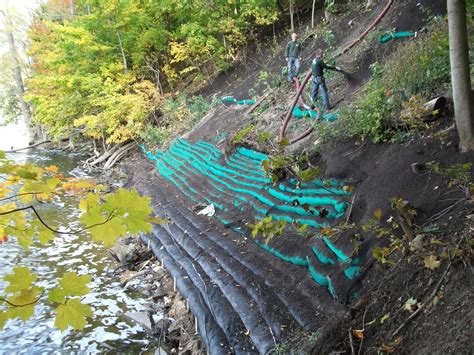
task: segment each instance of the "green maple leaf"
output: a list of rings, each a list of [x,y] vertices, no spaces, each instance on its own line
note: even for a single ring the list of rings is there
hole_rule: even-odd
[[[28,179],[33,180],[37,179],[38,175],[36,172],[30,171],[26,169],[19,169],[17,172],[18,176],[24,179]]]
[[[117,238],[122,236],[127,233],[127,229],[120,219],[114,217],[107,221],[107,217],[102,214],[101,206],[94,206],[85,213],[80,217],[81,222],[87,226],[91,226],[89,231],[94,241],[100,242],[107,246],[113,246]]]
[[[18,306],[16,307],[12,307],[7,310],[7,314],[8,318],[16,318],[18,317],[24,321],[28,320],[34,313],[34,308],[37,301],[37,298],[41,289],[37,287],[32,287],[28,289],[23,289],[16,294],[8,298],[9,302]]]
[[[128,190],[122,188],[117,190],[115,193],[107,195],[104,206],[108,211],[117,211],[121,216],[123,224],[125,225],[130,233],[135,234],[139,232],[151,232],[152,227],[148,219],[153,210],[150,206],[150,198],[145,196],[140,196],[136,189]]]
[[[19,231],[17,230],[16,236],[19,244],[26,250],[30,249],[29,248],[33,243],[33,230],[27,229],[29,230]]]
[[[38,236],[40,243],[44,245],[51,241],[54,237],[55,236],[53,232],[50,230],[46,228],[40,228],[36,231],[38,232]]]
[[[91,280],[91,275],[86,275],[80,276],[73,272],[66,272],[63,276],[59,283],[63,289],[66,295],[71,296],[77,296],[86,295],[89,291],[87,285]]]
[[[82,199],[81,200],[79,204],[79,208],[85,211],[99,205],[100,199],[99,195],[90,193],[84,198]]]
[[[0,173],[3,174],[10,174],[16,170],[16,166],[12,164],[9,162],[2,162],[2,164],[0,167]]]
[[[3,328],[8,319],[10,319],[10,318],[7,312],[1,311],[0,312],[0,329],[4,329]]]
[[[63,332],[69,326],[77,330],[81,330],[86,326],[86,317],[92,317],[92,308],[88,305],[82,304],[78,298],[69,299],[65,304],[59,305],[56,309],[56,313],[55,326]]]
[[[5,292],[16,292],[29,289],[32,283],[36,281],[38,275],[31,274],[29,268],[25,267],[17,267],[13,268],[13,274],[5,275],[3,279],[11,284],[5,288]]]
[[[65,303],[66,297],[65,293],[63,289],[59,287],[55,287],[48,292],[48,300],[55,303],[59,303],[61,304]]]

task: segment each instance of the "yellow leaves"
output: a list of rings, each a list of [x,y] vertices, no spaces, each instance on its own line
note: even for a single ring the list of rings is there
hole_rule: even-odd
[[[393,261],[388,259],[388,257],[396,248],[397,247],[392,248],[386,247],[378,247],[378,246],[373,249],[373,257],[378,261],[383,264],[387,263],[393,265],[394,263]]]
[[[189,66],[187,67],[182,70],[180,70],[179,74],[182,75],[188,74],[189,73],[193,71],[198,69],[197,67],[193,66]]]
[[[8,188],[6,186],[4,183],[0,183],[0,198],[3,198],[10,192],[12,191]]]
[[[167,63],[166,63],[162,69],[164,73],[168,78],[170,80],[173,82],[175,80],[179,77],[176,71],[172,66]]]
[[[380,221],[382,217],[382,210],[379,208],[375,210],[374,213],[374,218],[378,221]]]
[[[326,236],[332,236],[336,234],[337,232],[338,231],[334,228],[328,227],[322,227],[321,229],[321,233]]]
[[[439,267],[440,265],[440,261],[438,260],[437,259],[435,255],[428,255],[430,256],[426,256],[423,260],[424,264],[424,267],[429,269],[432,270],[433,270]]]
[[[171,64],[184,61],[188,59],[188,52],[187,48],[185,44],[173,41],[169,43],[170,47],[170,53],[173,57],[173,58],[170,62]]]
[[[385,314],[385,315],[381,317],[380,322],[380,324],[382,324],[390,318],[390,313],[389,313]]]
[[[52,166],[49,166],[45,168],[44,169],[45,172],[50,173],[56,174],[58,171],[58,167],[54,165],[50,165]]]
[[[364,330],[362,329],[363,330],[358,330],[354,329],[353,331],[352,329],[352,333],[354,337],[360,340],[364,339]]]
[[[348,193],[352,193],[354,190],[355,189],[353,185],[344,185],[343,188],[344,191]]]
[[[100,185],[96,185],[95,181],[90,179],[72,179],[62,184],[62,189],[63,189],[67,192],[74,195],[79,195],[84,194],[91,191],[95,191],[97,188],[101,189],[104,187]]]
[[[106,195],[102,204],[97,196],[90,194],[80,202],[80,206],[85,212],[81,217],[81,222],[87,226],[92,226],[89,230],[93,239],[106,245],[110,246],[114,244],[116,239],[124,235],[128,232],[135,234],[139,232],[151,232],[151,223],[166,223],[167,221],[163,219],[158,219],[151,216],[152,210],[150,206],[150,197],[141,197],[135,189],[127,190],[122,188],[113,193]]]

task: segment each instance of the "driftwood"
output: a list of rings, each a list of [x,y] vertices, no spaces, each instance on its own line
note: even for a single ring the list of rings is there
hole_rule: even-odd
[[[136,146],[136,142],[131,142],[121,147],[112,154],[105,164],[103,168],[105,170],[112,168],[118,160],[120,160],[123,156],[127,154],[129,150],[130,150]]]
[[[103,154],[91,162],[85,162],[90,166],[94,166],[106,160],[116,152],[119,148],[123,146],[123,143],[120,143],[114,146]]]
[[[29,146],[17,149],[13,149],[13,150],[6,151],[6,153],[13,153],[37,147],[38,146],[44,144],[49,143],[52,141],[50,140],[46,140],[41,142],[40,142]]]

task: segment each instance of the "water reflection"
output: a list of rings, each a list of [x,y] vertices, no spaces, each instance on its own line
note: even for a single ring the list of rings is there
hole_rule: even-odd
[[[52,308],[42,302],[36,307],[35,315],[29,321],[9,320],[0,334],[0,353],[103,352],[128,352],[139,353],[158,347],[152,337],[145,334],[140,327],[122,316],[127,311],[144,311],[142,296],[129,290],[125,292],[112,273],[114,266],[105,247],[91,243],[85,236],[63,235],[55,238],[47,247],[33,246],[26,252],[14,241],[0,246],[0,278],[11,272],[12,268],[19,265],[30,267],[31,271],[39,276],[41,286],[48,290],[56,286],[56,279],[66,272],[73,271],[81,275],[88,274],[92,276],[91,293],[84,297],[83,302],[91,305],[94,310],[94,317],[82,332],[75,332],[68,330],[61,332],[54,327],[54,314]],[[62,173],[83,176],[83,172],[76,168],[79,157],[69,156],[59,153],[35,151],[28,153],[12,153],[8,157],[19,162],[30,162],[43,166],[56,165]],[[69,198],[61,198],[47,206],[41,206],[41,213],[50,224],[56,227],[67,224],[71,228],[77,226],[78,211],[73,200]],[[0,291],[7,285],[0,280]]]

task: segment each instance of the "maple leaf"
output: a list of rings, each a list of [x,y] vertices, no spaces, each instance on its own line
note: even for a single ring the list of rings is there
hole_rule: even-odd
[[[99,205],[100,199],[99,195],[90,193],[89,194],[79,202],[79,208],[85,211]]]
[[[49,301],[62,304],[65,303],[66,297],[65,293],[63,289],[59,287],[55,287],[48,292],[48,299]]]
[[[74,329],[78,330],[82,330],[85,326],[87,317],[92,317],[93,313],[91,307],[88,305],[82,304],[78,298],[69,299],[65,304],[63,304],[58,306],[55,312],[56,313],[55,326],[62,331],[66,330],[70,325]]]
[[[27,170],[28,169],[19,169],[17,172],[18,176],[21,178],[26,179],[33,180],[37,179],[38,175],[36,172]]]
[[[52,240],[53,240],[55,236],[53,232],[50,230],[44,227],[42,228],[38,228],[37,233],[38,233],[38,237],[41,244],[46,244]]]
[[[105,199],[104,207],[110,211],[117,210],[123,217],[122,221],[123,223],[131,234],[136,234],[139,232],[151,232],[152,227],[148,220],[149,217],[153,210],[150,206],[150,198],[146,196],[140,196],[136,189],[128,190],[121,188],[116,193],[107,195]]]
[[[65,293],[65,295],[76,296],[86,295],[89,291],[89,289],[86,285],[91,282],[91,275],[86,275],[80,276],[73,272],[66,272],[63,276],[59,283],[63,289]]]
[[[113,246],[117,238],[123,236],[127,233],[127,228],[120,219],[113,217],[107,221],[107,217],[103,216],[101,206],[96,206],[91,208],[85,213],[80,218],[81,222],[87,226],[92,226],[89,231],[94,241],[100,242],[107,246]]]
[[[440,266],[440,262],[441,261],[437,260],[436,256],[432,255],[428,255],[430,256],[427,256],[423,259],[424,263],[424,267],[433,270],[439,267]]]
[[[14,318],[18,317],[24,321],[28,320],[34,313],[34,307],[38,296],[41,289],[37,287],[30,287],[32,288],[22,290],[18,293],[8,298],[8,301],[15,305],[21,306],[19,307],[13,307],[7,310],[7,314],[8,318]]]
[[[13,274],[9,274],[4,276],[4,280],[10,283],[5,289],[5,292],[17,292],[22,290],[26,290],[30,288],[32,283],[36,281],[38,275],[31,274],[29,268],[25,267],[14,267],[13,270]]]
[[[3,311],[0,311],[0,329],[4,329],[3,328],[7,320],[11,318],[9,317],[7,312]]]

